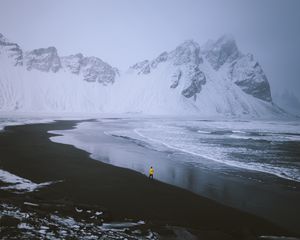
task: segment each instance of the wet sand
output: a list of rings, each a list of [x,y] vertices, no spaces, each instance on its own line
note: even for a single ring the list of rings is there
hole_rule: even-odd
[[[112,220],[122,220],[126,219],[142,220],[160,225],[170,225],[196,229],[201,232],[214,232],[216,237],[210,239],[219,239],[222,234],[231,237],[227,239],[247,239],[251,236],[268,235],[289,235],[289,232],[263,219],[225,206],[182,189],[156,181],[152,181],[143,175],[139,173],[126,169],[113,166],[90,159],[89,154],[70,145],[54,143],[49,140],[52,135],[46,131],[69,129],[76,125],[76,121],[59,121],[55,123],[5,127],[5,132],[0,134],[0,164],[1,168],[17,175],[38,183],[57,180],[63,180],[63,182],[52,185],[30,194],[34,198],[48,200],[58,200],[62,199],[76,203],[103,206],[110,214]],[[0,201],[9,201],[10,195],[2,196]]]

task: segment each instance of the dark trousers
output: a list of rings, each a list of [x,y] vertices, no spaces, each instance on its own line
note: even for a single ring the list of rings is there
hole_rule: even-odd
[[[153,179],[153,174],[149,174],[149,179]]]

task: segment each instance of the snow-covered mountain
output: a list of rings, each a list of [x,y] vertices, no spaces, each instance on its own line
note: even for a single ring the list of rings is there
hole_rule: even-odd
[[[273,103],[269,83],[261,67],[251,54],[244,54],[240,52],[232,36],[224,36],[216,41],[208,41],[202,48],[193,40],[186,41],[172,51],[161,53],[157,58],[140,62],[133,65],[126,71],[121,71],[111,66],[97,57],[85,57],[80,53],[68,56],[60,56],[55,47],[42,48],[24,52],[17,43],[10,42],[0,33],[0,111],[75,112],[97,112],[119,113],[130,112],[150,114],[172,114],[179,115],[196,114],[202,116],[224,115],[229,116],[270,116],[283,114],[281,110]]]

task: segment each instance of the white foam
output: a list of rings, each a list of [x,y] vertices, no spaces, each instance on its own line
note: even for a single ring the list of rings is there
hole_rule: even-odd
[[[168,148],[183,152],[197,156],[217,162],[231,166],[249,170],[262,172],[270,174],[275,175],[282,178],[300,182],[300,171],[298,168],[294,168],[294,166],[288,166],[280,167],[269,163],[257,162],[247,162],[234,160],[229,158],[228,153],[240,153],[247,152],[247,149],[239,148],[226,148],[217,146],[212,144],[200,143],[190,135],[186,133],[181,129],[178,129],[178,133],[174,133],[174,128],[172,128],[172,134],[165,125],[164,128],[160,125],[159,127],[150,129],[135,129],[134,132],[144,139],[148,140],[148,142],[152,142],[162,144]],[[229,135],[229,137],[235,137],[245,139],[261,140],[261,137],[249,137],[243,136]],[[279,141],[289,141],[284,136],[276,139]],[[263,150],[256,150],[255,154],[264,154]],[[275,138],[276,133],[275,135],[271,139]]]
[[[247,132],[238,130],[234,130],[231,132],[236,133],[247,134],[245,133]]]
[[[210,134],[212,132],[207,131],[199,130],[196,132],[203,134]]]

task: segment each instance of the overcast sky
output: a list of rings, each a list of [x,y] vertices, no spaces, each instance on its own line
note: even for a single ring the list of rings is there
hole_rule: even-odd
[[[162,52],[171,50],[186,39],[193,39],[202,44],[209,39],[215,39],[226,33],[232,34],[235,38],[241,51],[245,53],[252,52],[261,64],[270,82],[273,92],[281,91],[286,89],[294,92],[300,99],[300,0],[209,0],[205,1],[197,0],[114,0],[100,1],[84,0],[80,1],[70,0],[0,0],[0,32],[8,38],[27,50],[55,45],[60,55],[66,55],[80,52],[88,56],[93,55],[99,57],[113,66],[124,69],[138,61],[154,58]]]

